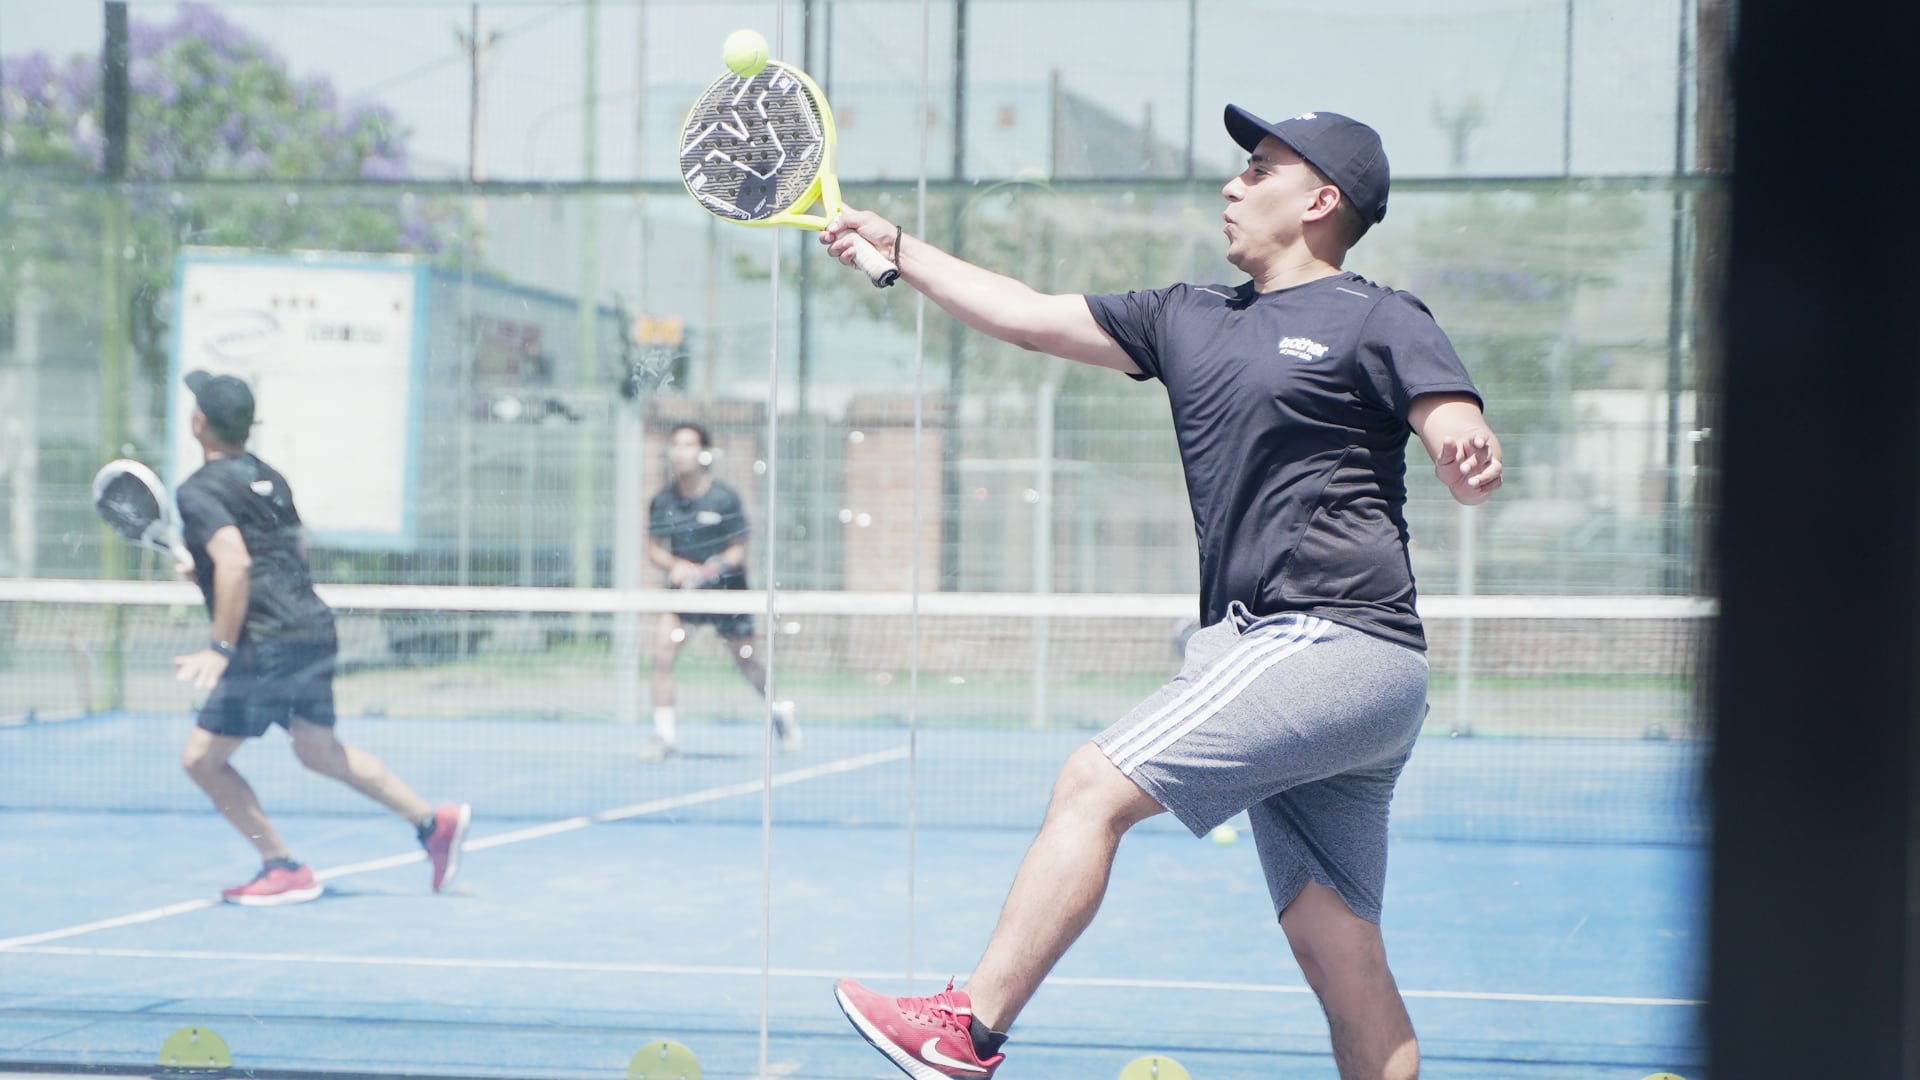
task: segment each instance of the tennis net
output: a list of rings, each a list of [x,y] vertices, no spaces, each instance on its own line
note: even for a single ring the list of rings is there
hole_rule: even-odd
[[[1063,756],[1173,674],[1194,605],[1191,596],[789,592],[756,592],[323,585],[337,615],[342,649],[336,691],[343,739],[373,750],[430,797],[461,797],[496,819],[577,815],[695,792],[735,792],[675,805],[670,817],[758,821],[763,806],[750,792],[767,765],[766,707],[717,636],[694,619],[675,669],[681,754],[661,757],[650,725],[650,661],[662,612],[753,618],[755,659],[770,664],[774,697],[793,701],[807,738],[802,751],[774,758],[776,820],[792,824],[1034,827]],[[1542,842],[1704,843],[1707,828],[1699,796],[1707,732],[1697,693],[1714,607],[1700,598],[1433,597],[1422,602],[1430,639],[1431,717],[1394,807],[1400,834]],[[142,812],[204,810],[206,802],[175,764],[200,696],[174,679],[172,657],[202,644],[207,620],[194,589],[179,583],[0,580],[0,808]],[[289,753],[256,745],[236,759],[274,812],[378,812],[340,787],[302,774]]]

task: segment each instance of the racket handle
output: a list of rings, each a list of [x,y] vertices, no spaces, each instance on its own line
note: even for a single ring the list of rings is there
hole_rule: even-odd
[[[856,266],[867,274],[876,288],[891,286],[900,277],[898,268],[863,238],[855,234],[852,239],[851,248]]]

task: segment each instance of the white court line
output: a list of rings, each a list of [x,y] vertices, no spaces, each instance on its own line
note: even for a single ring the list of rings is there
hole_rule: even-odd
[[[757,779],[675,796],[671,796],[489,836],[465,844],[464,852],[483,850],[574,831],[596,824],[615,822],[759,792],[764,782]],[[178,902],[153,909],[39,933],[0,939],[0,951],[30,951],[26,947],[114,928],[151,922],[212,907],[221,902],[212,898]],[[904,746],[779,773],[772,778],[773,788],[905,759],[910,749]],[[316,871],[316,879],[326,881],[421,862],[427,857],[421,850]]]
[[[697,965],[636,962],[509,960],[439,957],[407,957],[216,950],[172,950],[40,946],[15,949],[28,954],[91,958],[330,965],[381,968],[415,968],[640,975],[711,976],[759,979],[763,974],[777,978],[816,980],[850,977],[871,982],[902,977],[897,971],[856,972],[799,968],[762,968],[742,965]],[[1516,1003],[1648,1007],[1701,1007],[1705,1001],[1673,998],[1507,992],[1402,989],[1405,998]],[[1047,979],[1048,986],[1261,994],[1312,994],[1305,984],[1283,984],[1062,976]],[[924,974],[908,978],[929,979],[934,976]]]
[[[149,922],[210,907],[219,902],[211,898],[180,902],[145,911],[77,925],[61,929],[0,940],[0,951],[76,936],[95,931]]]

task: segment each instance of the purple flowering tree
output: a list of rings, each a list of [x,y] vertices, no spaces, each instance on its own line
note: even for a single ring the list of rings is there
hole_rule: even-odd
[[[408,177],[407,131],[382,104],[343,102],[326,78],[296,78],[268,46],[206,5],[187,3],[168,21],[129,22],[129,111],[124,196],[128,205],[129,334],[148,377],[164,376],[174,257],[185,243],[271,250],[307,249],[418,253],[440,260],[461,258],[467,247],[464,215],[454,204],[359,182],[399,180]],[[100,57],[83,53],[63,62],[36,53],[5,58],[0,88],[0,150],[8,169],[0,172],[0,231],[15,254],[32,257],[56,304],[69,302],[84,320],[97,292],[85,283],[98,275],[99,243],[86,223],[97,218],[101,187],[85,181],[102,173],[105,148]],[[341,187],[290,191],[283,181],[341,181]],[[65,276],[74,288],[53,284]]]

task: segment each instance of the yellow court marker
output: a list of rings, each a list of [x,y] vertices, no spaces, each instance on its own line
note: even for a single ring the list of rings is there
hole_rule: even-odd
[[[208,1080],[225,1076],[232,1066],[231,1052],[225,1041],[215,1032],[208,1028],[190,1025],[176,1030],[164,1041],[159,1054],[159,1067],[154,1076],[160,1080]]]
[[[1135,1059],[1120,1072],[1118,1080],[1191,1080],[1191,1076],[1184,1067],[1172,1058],[1160,1055],[1151,1055]]]
[[[686,1046],[671,1041],[661,1040],[644,1045],[632,1058],[627,1074],[627,1080],[702,1080],[702,1070],[696,1057]]]

